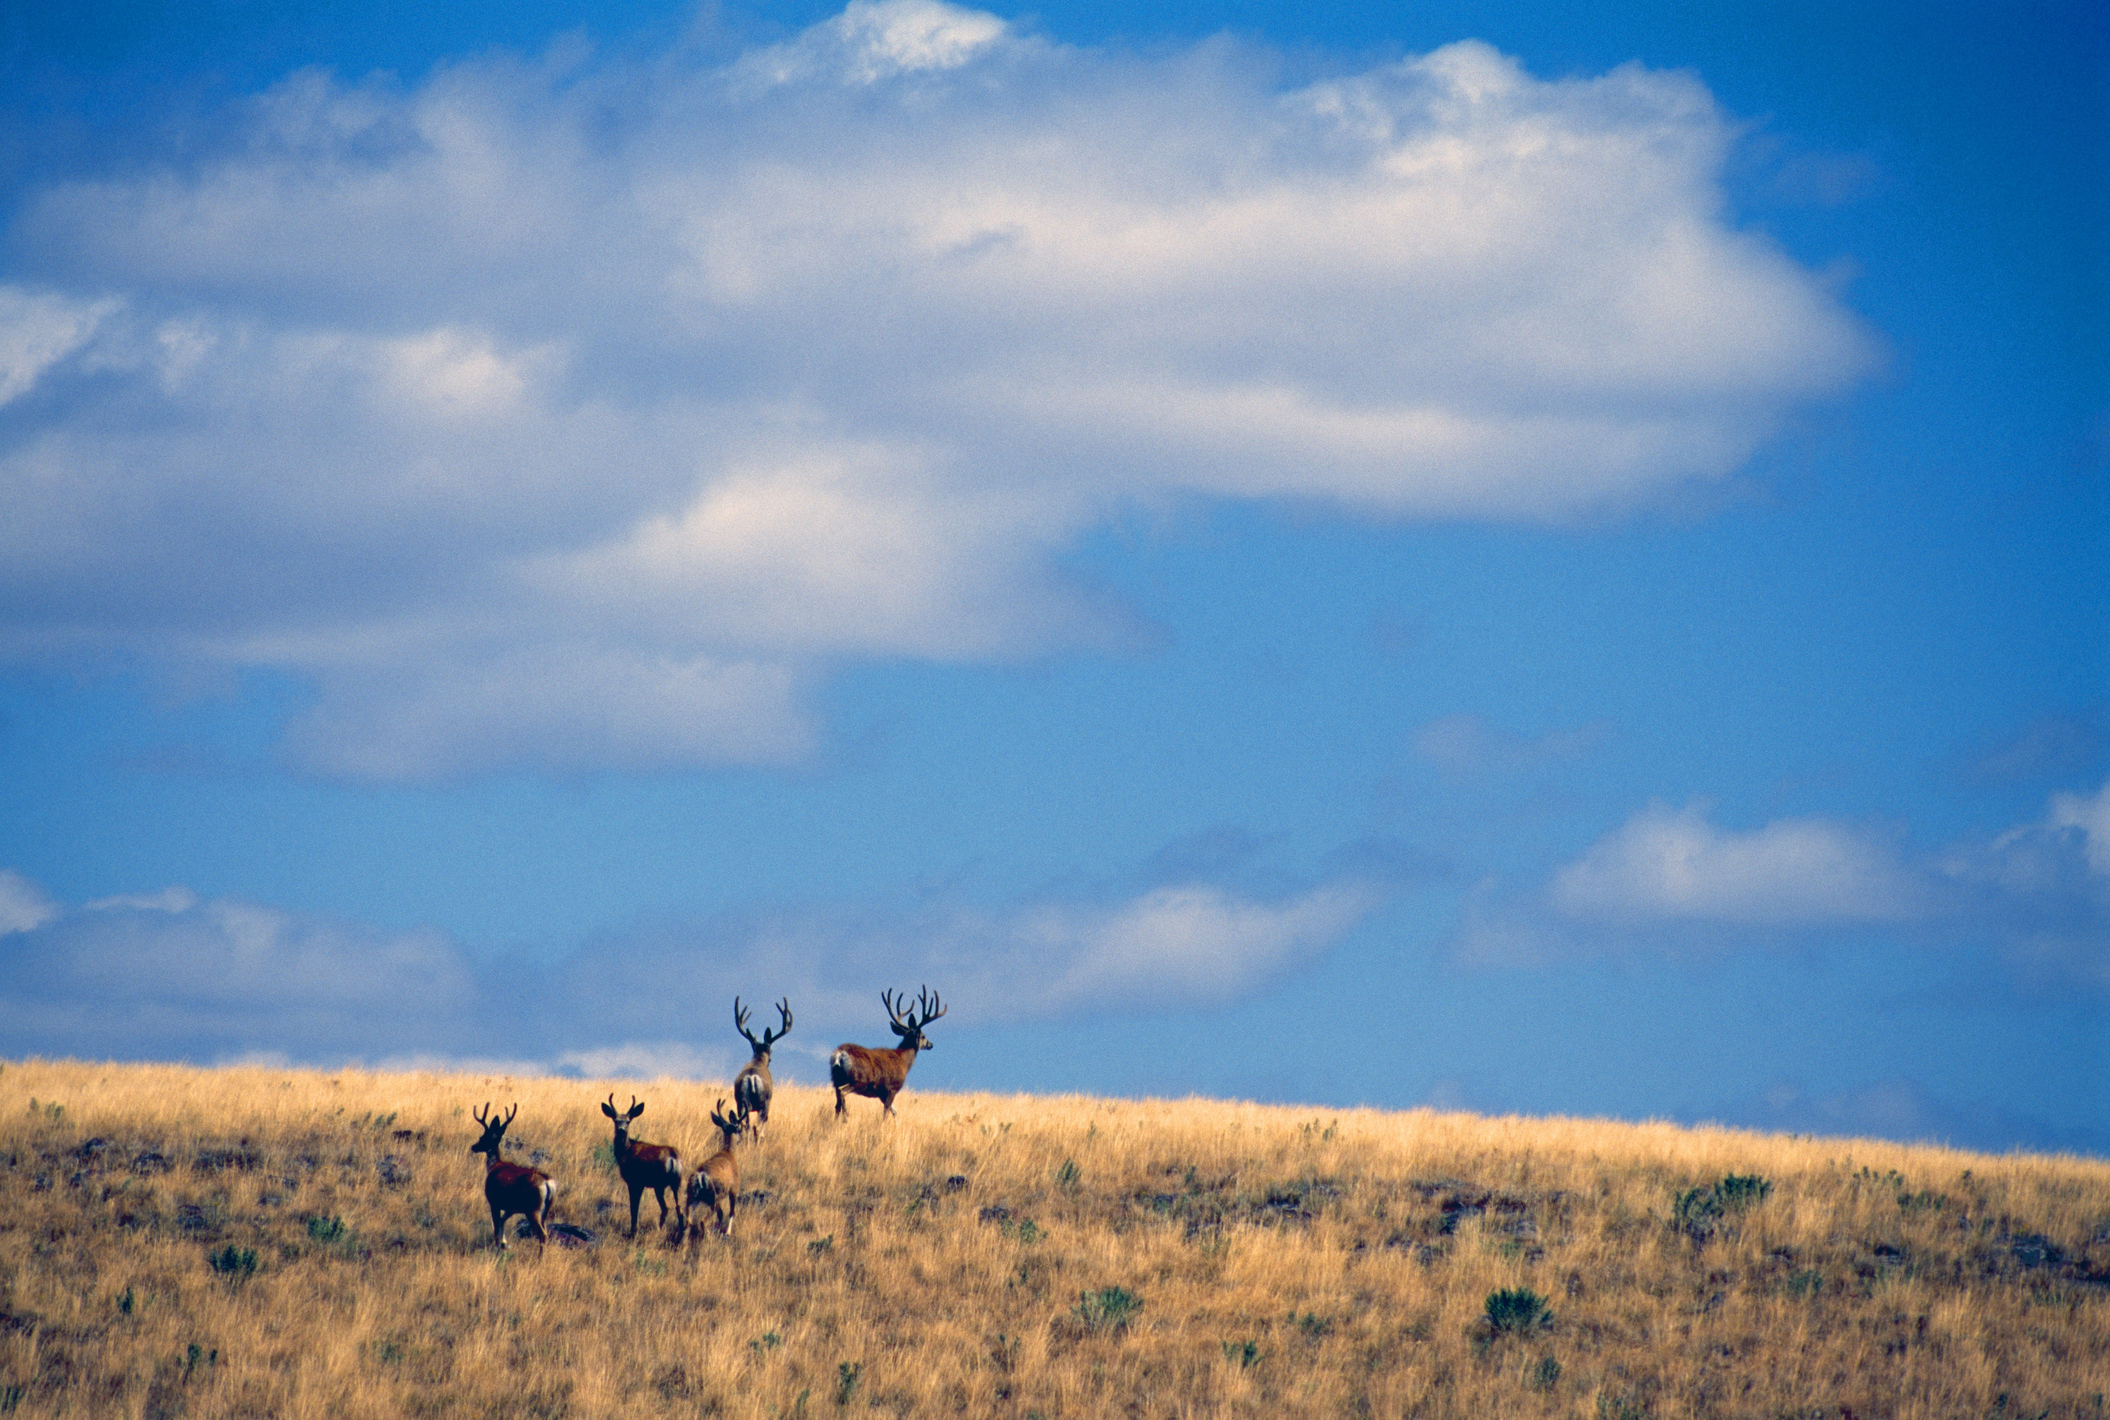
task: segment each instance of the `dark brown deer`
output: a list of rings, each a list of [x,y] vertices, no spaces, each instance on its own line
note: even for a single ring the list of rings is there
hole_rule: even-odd
[[[886,1117],[893,1115],[893,1100],[901,1091],[919,1050],[935,1048],[924,1033],[924,1026],[947,1013],[938,996],[922,988],[914,1011],[906,1014],[894,1004],[891,991],[881,993],[891,1019],[891,1027],[902,1043],[895,1049],[874,1049],[852,1044],[841,1044],[830,1056],[831,1078],[835,1091],[835,1113],[840,1119],[846,1112],[845,1097],[850,1094],[881,1099]]]
[[[735,997],[735,1025],[753,1049],[753,1058],[738,1074],[733,1083],[733,1097],[738,1111],[748,1117],[753,1138],[758,1142],[767,1123],[773,1087],[770,1065],[770,1056],[773,1043],[787,1034],[793,1023],[793,1017],[786,998],[777,1003],[782,1023],[780,1030],[766,1031],[759,1041],[747,1028],[747,1013]]]
[[[486,1154],[485,1195],[492,1215],[495,1245],[505,1249],[504,1223],[511,1215],[524,1215],[538,1240],[548,1244],[547,1220],[558,1188],[555,1179],[531,1166],[503,1162],[501,1155],[502,1134],[517,1115],[517,1103],[501,1118],[493,1118],[488,1102],[481,1112],[472,1115],[483,1128],[482,1138],[470,1146],[469,1152]]]
[[[686,1216],[682,1190],[686,1171],[676,1147],[633,1141],[628,1133],[630,1123],[643,1113],[645,1106],[634,1097],[626,1114],[615,1109],[613,1093],[601,1109],[614,1123],[613,1152],[620,1176],[628,1189],[630,1202],[630,1237],[635,1238],[642,1195],[649,1188],[660,1206],[660,1227],[665,1228],[669,1211],[666,1192],[672,1191],[677,1225],[685,1228]]]
[[[690,1179],[687,1192],[688,1215],[693,1218],[699,1206],[709,1206],[722,1236],[730,1236],[738,1195],[738,1173],[733,1151],[735,1140],[747,1124],[746,1110],[742,1109],[730,1115],[724,1112],[725,1101],[720,1098],[711,1120],[721,1133],[722,1143],[719,1151],[703,1161]]]

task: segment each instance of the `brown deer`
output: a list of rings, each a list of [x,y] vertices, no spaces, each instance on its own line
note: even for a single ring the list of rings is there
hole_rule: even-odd
[[[687,1192],[688,1215],[693,1218],[699,1205],[709,1206],[722,1236],[730,1236],[738,1195],[738,1172],[733,1150],[736,1138],[747,1125],[746,1111],[741,1109],[729,1116],[724,1111],[725,1101],[720,1098],[711,1118],[723,1137],[720,1150],[702,1162],[690,1179]]]
[[[484,1128],[481,1138],[470,1146],[469,1152],[486,1154],[485,1194],[492,1216],[495,1246],[505,1249],[504,1223],[511,1215],[524,1215],[538,1240],[546,1245],[548,1241],[547,1219],[557,1191],[556,1180],[534,1167],[503,1162],[501,1155],[502,1134],[517,1115],[517,1103],[501,1118],[493,1118],[489,1103],[472,1117]]]
[[[753,1138],[758,1142],[767,1123],[773,1087],[770,1065],[770,1056],[773,1043],[787,1034],[793,1023],[793,1017],[786,998],[777,1003],[782,1023],[780,1030],[765,1030],[759,1041],[747,1028],[747,1013],[735,996],[735,1026],[753,1048],[753,1058],[738,1074],[733,1083],[733,1097],[738,1111],[749,1118]]]
[[[872,1049],[853,1044],[841,1044],[830,1056],[831,1079],[835,1090],[835,1112],[839,1119],[846,1113],[845,1096],[851,1094],[881,1099],[886,1117],[893,1114],[893,1099],[901,1091],[919,1050],[935,1048],[922,1030],[929,1023],[947,1013],[938,996],[922,988],[914,1011],[906,1014],[893,1001],[891,992],[882,992],[882,1000],[891,1015],[891,1027],[902,1043],[894,1049]]]
[[[672,1190],[677,1225],[686,1228],[686,1216],[682,1193],[685,1169],[676,1147],[633,1141],[628,1136],[629,1124],[643,1113],[645,1106],[634,1097],[626,1114],[617,1110],[612,1093],[601,1109],[614,1123],[613,1152],[620,1176],[628,1189],[630,1202],[630,1237],[635,1238],[642,1195],[649,1188],[660,1206],[660,1227],[665,1228],[668,1215],[667,1191]]]

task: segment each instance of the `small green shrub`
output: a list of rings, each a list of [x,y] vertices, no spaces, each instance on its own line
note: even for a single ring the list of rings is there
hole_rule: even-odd
[[[1770,1181],[1758,1175],[1732,1175],[1726,1176],[1714,1184],[1687,1190],[1677,1196],[1674,1206],[1674,1220],[1677,1227],[1686,1232],[1697,1242],[1703,1242],[1713,1234],[1719,1222],[1727,1215],[1745,1211],[1762,1203],[1772,1190]]]
[[[1739,1211],[1761,1204],[1773,1189],[1770,1181],[1759,1175],[1731,1175],[1726,1176],[1714,1186],[1714,1191],[1725,1211]]]
[[[1221,1343],[1227,1360],[1237,1362],[1241,1369],[1247,1369],[1258,1363],[1262,1355],[1257,1341],[1248,1339],[1241,1342],[1228,1340]]]
[[[1520,1334],[1550,1327],[1553,1318],[1544,1298],[1528,1288],[1509,1288],[1490,1293],[1484,1303],[1487,1325],[1493,1335]]]
[[[1529,1381],[1531,1388],[1542,1391],[1551,1391],[1558,1385],[1562,1372],[1562,1365],[1552,1354],[1541,1358],[1531,1371]]]
[[[255,1275],[258,1265],[258,1256],[254,1249],[238,1247],[232,1243],[224,1248],[208,1254],[208,1262],[213,1272],[239,1280]]]
[[[1081,1294],[1080,1304],[1072,1311],[1089,1328],[1096,1331],[1121,1329],[1143,1308],[1142,1298],[1117,1286]]]
[[[847,1406],[859,1382],[861,1374],[861,1363],[841,1362],[838,1367],[838,1388],[834,1402],[839,1407]]]

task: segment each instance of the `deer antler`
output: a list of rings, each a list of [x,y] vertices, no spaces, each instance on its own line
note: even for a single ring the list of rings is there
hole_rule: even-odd
[[[788,1033],[792,1023],[792,1015],[786,998],[777,1004],[783,1026],[775,1031],[765,1029],[760,1040],[748,1029],[748,1010],[741,1005],[740,1000],[736,995],[735,1002],[735,1018],[736,1028],[756,1051],[767,1051],[776,1040]]]
[[[895,1017],[895,1023],[902,1030],[920,1030],[945,1013],[945,1003],[935,996],[927,984],[916,991],[916,1010],[901,1020],[901,1014],[909,1002],[906,994],[901,995],[901,1004],[897,1006],[893,992],[880,992],[880,1004],[886,1005],[886,1016]]]
[[[930,993],[927,987],[920,988],[915,1010],[905,1020],[903,1008],[907,1006],[905,993],[900,1007],[895,1004],[890,991],[882,991],[882,1000],[895,1024],[907,1030],[920,1030],[923,1026],[945,1014],[946,1009],[936,995]]]
[[[924,1025],[945,1015],[947,1009],[936,993],[930,993],[926,1002],[923,991],[919,990],[918,1011],[920,1019],[918,1025]]]
[[[479,1125],[488,1125],[490,1114],[490,1105],[488,1101],[480,1110],[472,1110],[472,1116]]]

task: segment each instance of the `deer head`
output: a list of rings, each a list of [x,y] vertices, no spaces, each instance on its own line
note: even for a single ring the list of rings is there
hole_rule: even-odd
[[[711,1115],[712,1123],[720,1130],[723,1137],[722,1152],[730,1152],[737,1137],[747,1127],[747,1112],[744,1108],[728,1115],[724,1109],[725,1102],[721,1097]]]
[[[501,1143],[505,1130],[517,1115],[518,1107],[515,1103],[502,1118],[493,1118],[492,1107],[487,1103],[481,1111],[472,1111],[472,1118],[483,1127],[483,1135],[468,1148],[470,1153],[486,1153],[495,1162],[499,1161]]]
[[[921,987],[914,1011],[906,1011],[906,999],[897,1007],[890,991],[882,992],[882,1000],[891,1018],[891,1027],[901,1041],[901,1049],[914,1051],[935,1048],[922,1030],[930,1022],[944,1015],[946,1011],[939,998]]]
[[[788,996],[777,1004],[781,1020],[781,1027],[773,1031],[765,1030],[759,1041],[749,1029],[747,1023],[748,1011],[741,1006],[739,998],[735,997],[735,1016],[736,1028],[749,1042],[756,1060],[767,1061],[774,1042],[788,1033],[793,1021],[792,1013],[788,1005]]]
[[[619,1146],[625,1142],[630,1123],[640,1116],[644,1111],[645,1106],[634,1097],[627,1112],[620,1112],[615,1108],[613,1093],[601,1107],[604,1113],[614,1122],[616,1138]]]

